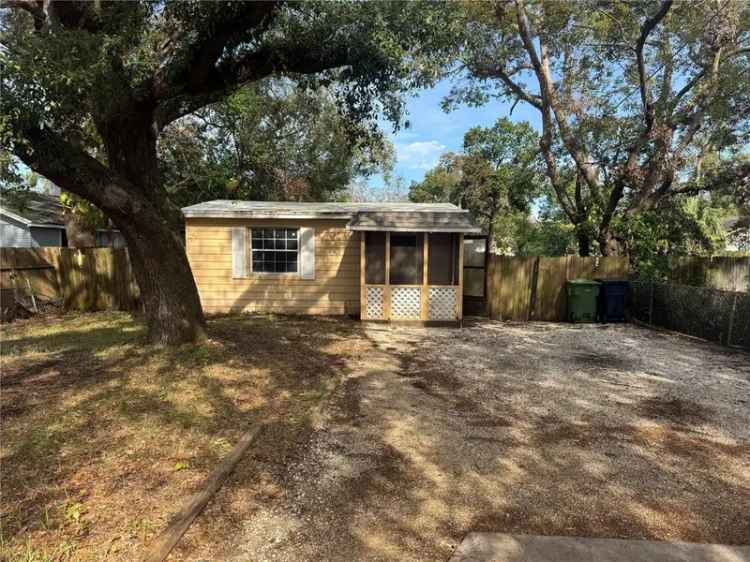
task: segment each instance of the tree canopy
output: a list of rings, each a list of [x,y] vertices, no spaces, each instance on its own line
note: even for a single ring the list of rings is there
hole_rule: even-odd
[[[353,122],[340,112],[333,93],[329,88],[303,89],[290,79],[263,81],[246,86],[225,100],[202,109],[173,123],[166,128],[159,141],[159,154],[169,198],[182,207],[210,199],[285,200],[330,200],[342,197],[351,183],[377,173],[390,171],[393,159],[393,146],[368,123]]]
[[[745,1],[712,2],[600,2],[596,1],[529,3],[519,0],[510,2],[464,4],[467,30],[461,65],[468,78],[446,98],[446,107],[459,103],[482,104],[495,97],[529,105],[539,113],[542,125],[541,146],[548,176],[562,210],[578,230],[581,253],[588,253],[588,244],[593,238],[604,255],[621,248],[620,233],[629,219],[678,195],[720,189],[739,193],[747,188],[750,162],[735,156],[748,146],[750,95],[746,86],[750,74],[750,11]]]
[[[491,127],[472,127],[464,136],[462,154],[449,153],[443,156],[435,168],[427,172],[423,181],[411,183],[410,198],[414,201],[428,202],[449,201],[471,210],[489,236],[492,245],[504,251],[513,251],[518,227],[528,220],[531,202],[542,193],[539,160],[538,135],[527,122],[515,124],[506,118],[501,118]]]

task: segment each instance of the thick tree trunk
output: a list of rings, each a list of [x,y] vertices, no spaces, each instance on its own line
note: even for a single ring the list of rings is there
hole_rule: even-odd
[[[156,138],[150,114],[135,114],[123,115],[124,122],[101,124],[100,129],[103,133],[110,167],[139,188],[130,194],[130,212],[122,212],[116,208],[102,209],[121,231],[126,241],[135,277],[139,287],[144,307],[150,342],[166,344],[177,344],[205,338],[205,322],[197,289],[186,254],[182,234],[184,222],[180,211],[171,204],[161,182],[156,151]]]
[[[81,217],[70,211],[64,213],[65,229],[68,245],[69,247],[78,248],[90,248],[96,246],[96,228],[87,223]]]
[[[616,238],[611,229],[601,230],[597,239],[601,256],[622,255],[627,250],[623,245],[623,241]]]
[[[205,323],[195,281],[180,236],[156,217],[136,217],[125,220],[121,218],[115,221],[126,240],[134,274],[139,287],[146,317],[149,340],[154,343],[175,344],[199,340],[205,338]]]
[[[579,250],[579,256],[584,257],[590,256],[591,252],[591,238],[588,232],[584,229],[580,228],[576,228],[576,234]]]

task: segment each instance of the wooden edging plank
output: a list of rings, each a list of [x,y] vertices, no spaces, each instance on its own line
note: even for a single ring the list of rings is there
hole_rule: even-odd
[[[196,493],[184,507],[175,515],[167,526],[151,544],[142,562],[163,562],[197,516],[205,507],[214,495],[218,491],[244,454],[257,437],[263,426],[257,425],[242,435],[239,441],[229,454],[215,470],[209,475],[200,492]]]

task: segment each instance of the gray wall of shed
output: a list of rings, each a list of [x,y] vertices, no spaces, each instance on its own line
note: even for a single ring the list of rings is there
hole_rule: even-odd
[[[28,227],[23,224],[4,216],[0,216],[0,247],[30,247],[34,246],[32,237]]]

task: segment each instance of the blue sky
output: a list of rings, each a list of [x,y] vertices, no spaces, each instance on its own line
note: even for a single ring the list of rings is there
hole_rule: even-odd
[[[426,172],[436,164],[442,153],[461,150],[464,133],[473,126],[490,126],[499,118],[509,116],[511,104],[496,100],[477,108],[462,106],[446,114],[440,107],[441,100],[450,92],[451,83],[447,80],[439,82],[434,88],[421,91],[418,95],[408,100],[406,118],[410,123],[410,128],[393,133],[391,125],[387,123],[381,124],[384,130],[394,144],[397,159],[393,176],[402,178],[406,187],[413,181],[420,181]],[[511,119],[516,122],[526,120],[539,130],[540,124],[538,112],[526,104],[519,103],[514,110]],[[382,176],[373,176],[368,183],[373,187],[381,186],[384,182]]]

